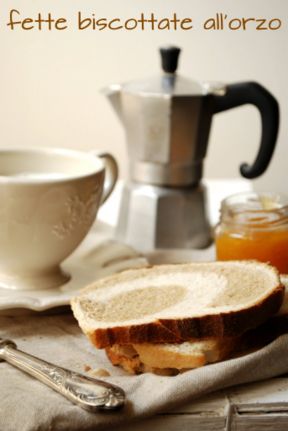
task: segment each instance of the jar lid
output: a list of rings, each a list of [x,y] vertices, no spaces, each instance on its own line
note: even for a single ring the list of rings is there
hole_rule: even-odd
[[[283,223],[287,223],[288,219],[288,197],[282,194],[270,192],[263,192],[259,193],[255,192],[245,192],[232,195],[223,200],[221,204],[221,218],[223,221],[239,225],[245,225],[250,227],[267,228],[275,227]]]

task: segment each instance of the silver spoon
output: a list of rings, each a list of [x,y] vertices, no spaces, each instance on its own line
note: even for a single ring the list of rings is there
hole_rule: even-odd
[[[100,380],[92,378],[86,376],[57,366],[35,357],[19,350],[13,341],[0,338],[0,360],[4,360],[34,377],[64,396],[74,403],[85,409],[93,412],[101,410],[112,410],[122,408],[125,402],[125,393],[121,388]]]

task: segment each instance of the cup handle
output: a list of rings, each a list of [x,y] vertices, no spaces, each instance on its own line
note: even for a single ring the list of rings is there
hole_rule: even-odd
[[[96,156],[102,159],[103,159],[105,166],[105,175],[104,186],[100,205],[102,205],[108,198],[112,192],[114,188],[118,178],[118,166],[115,158],[109,153],[102,151],[93,151],[92,153]]]

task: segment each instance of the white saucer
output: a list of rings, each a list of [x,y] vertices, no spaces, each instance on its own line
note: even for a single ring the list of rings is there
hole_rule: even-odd
[[[79,289],[88,285],[96,280],[122,270],[139,267],[147,266],[147,260],[132,248],[124,244],[117,242],[111,238],[113,232],[111,227],[100,222],[97,222],[78,249],[61,265],[64,271],[71,275],[71,279],[64,285],[55,289],[32,290],[18,291],[0,287],[0,310],[16,309],[21,308],[37,311],[43,311],[60,306],[69,305],[71,297],[75,295]]]

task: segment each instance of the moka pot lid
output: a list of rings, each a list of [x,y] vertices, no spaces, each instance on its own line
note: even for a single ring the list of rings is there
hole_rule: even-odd
[[[121,91],[145,97],[146,96],[192,96],[204,96],[210,94],[215,94],[220,95],[225,94],[225,86],[221,83],[201,82],[190,79],[177,74],[177,69],[179,56],[181,49],[174,46],[168,46],[160,48],[161,60],[163,74],[157,77],[154,77],[138,81],[132,81],[121,85]]]

